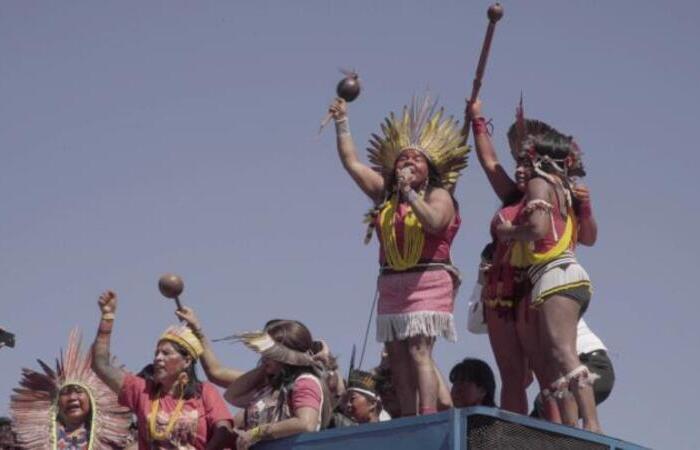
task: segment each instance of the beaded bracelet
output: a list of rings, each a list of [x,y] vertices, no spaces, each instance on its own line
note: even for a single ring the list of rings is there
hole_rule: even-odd
[[[486,121],[484,117],[476,117],[472,119],[472,129],[474,136],[485,134],[489,134],[488,131]]]

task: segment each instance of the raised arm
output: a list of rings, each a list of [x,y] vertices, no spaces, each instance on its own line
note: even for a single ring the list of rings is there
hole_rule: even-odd
[[[572,192],[573,194],[579,202],[579,207],[577,212],[578,226],[578,243],[588,246],[593,246],[597,239],[597,223],[593,215],[590,198],[590,194],[589,190],[585,185],[578,183],[573,187]]]
[[[179,310],[175,313],[179,318],[185,321],[193,332],[200,340],[203,348],[203,352],[200,358],[204,370],[208,380],[220,387],[226,388],[243,374],[243,371],[223,366],[218,359],[213,350],[211,343],[203,332],[200,322],[194,311],[190,308],[186,306]]]
[[[384,178],[370,167],[360,161],[358,157],[356,148],[350,132],[347,111],[347,104],[342,98],[336,98],[329,108],[329,112],[333,117],[335,121],[337,137],[337,146],[338,152],[342,165],[361,190],[376,203],[380,203],[383,199],[384,189]]]
[[[111,365],[110,360],[110,344],[111,334],[114,322],[117,304],[117,296],[113,291],[109,290],[102,293],[99,298],[98,303],[101,313],[101,317],[96,338],[92,346],[92,369],[103,382],[114,392],[118,394],[121,390],[123,382],[124,375],[122,370]]]
[[[473,134],[475,147],[479,161],[494,191],[501,201],[505,202],[515,194],[517,190],[516,184],[502,166],[498,158],[485,125],[481,110],[482,102],[478,99],[469,105],[468,110],[474,125],[474,132]]]
[[[236,378],[236,380],[230,384],[224,394],[224,398],[233,405],[239,407],[246,407],[248,402],[239,400],[247,395],[252,394],[254,390],[262,386],[267,381],[263,365],[247,372]]]

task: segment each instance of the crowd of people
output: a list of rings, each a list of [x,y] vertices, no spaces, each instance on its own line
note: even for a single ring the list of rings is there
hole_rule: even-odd
[[[452,263],[450,248],[460,226],[460,208],[455,195],[455,186],[470,150],[458,123],[428,97],[416,98],[398,114],[390,114],[370,140],[369,165],[360,160],[350,131],[347,102],[337,98],[328,109],[336,125],[338,157],[350,177],[375,205],[367,215],[367,241],[376,233],[379,241],[379,269],[376,298],[376,339],[385,345],[380,364],[369,372],[353,368],[345,379],[326,341],[316,340],[307,326],[297,320],[271,319],[259,331],[229,336],[260,355],[260,364],[249,370],[223,366],[194,310],[183,306],[175,313],[182,323],[167,328],[156,343],[153,360],[136,373],[116,364],[109,347],[118,311],[117,293],[107,290],[97,299],[100,316],[96,337],[88,353],[81,350],[79,332],[73,331],[54,368],[40,361],[41,370],[25,369],[11,401],[12,427],[4,418],[0,425],[0,448],[47,449],[246,449],[258,442],[327,428],[353,426],[471,406],[496,407],[496,380],[490,366],[480,359],[467,358],[452,367],[446,383],[432,356],[438,337],[453,341],[458,337],[452,313],[462,277]],[[467,105],[478,160],[501,204],[489,224],[492,240],[483,250],[470,313],[474,332],[487,332],[501,380],[500,408],[600,433],[596,405],[608,397],[615,379],[606,347],[582,319],[592,297],[592,283],[575,256],[576,244],[593,245],[598,234],[588,189],[579,181],[585,174],[579,149],[573,138],[538,120],[525,118],[522,100],[507,135],[516,167],[513,177],[504,170],[492,143],[480,100]],[[527,398],[527,387],[536,379],[540,391],[532,407]],[[200,363],[208,381],[197,377]],[[239,408],[234,417],[228,405]]]

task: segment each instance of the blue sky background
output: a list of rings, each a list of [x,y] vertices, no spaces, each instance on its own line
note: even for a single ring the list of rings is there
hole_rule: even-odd
[[[112,352],[134,371],[150,360],[157,335],[174,320],[173,305],[160,298],[156,285],[160,273],[179,272],[187,282],[183,301],[197,310],[210,337],[258,328],[270,317],[294,317],[306,322],[317,337],[327,339],[346,367],[352,343],[360,344],[369,312],[377,269],[377,243],[364,248],[362,215],[370,205],[338,164],[332,126],[319,139],[315,133],[340,77],[337,67],[357,68],[365,85],[361,97],[351,105],[351,129],[361,150],[384,116],[429,87],[449,112],[461,117],[485,31],[487,2],[329,1],[189,2],[185,1],[59,2],[23,0],[0,3],[0,323],[17,334],[17,349],[0,351],[0,414],[5,414],[22,367],[36,367],[35,358],[53,360],[75,324],[83,328],[90,343],[98,321],[96,298],[103,289],[113,288],[121,295]],[[600,232],[596,247],[580,249],[580,257],[597,287],[586,319],[610,348],[618,379],[612,395],[599,410],[606,432],[656,448],[697,448],[698,361],[697,232],[700,227],[697,198],[700,55],[697,2],[504,1],[505,16],[498,26],[482,92],[485,114],[495,120],[495,142],[505,163],[512,169],[504,139],[520,92],[524,91],[526,112],[576,136],[583,151]],[[455,309],[461,340],[456,344],[440,342],[434,355],[444,372],[467,354],[494,362],[486,337],[466,334],[466,305],[490,219],[498,203],[474,157],[456,189],[464,222],[452,252],[466,279]],[[218,345],[216,350],[227,365],[252,368],[256,356],[240,346]],[[371,341],[365,366],[377,363],[380,346]]]

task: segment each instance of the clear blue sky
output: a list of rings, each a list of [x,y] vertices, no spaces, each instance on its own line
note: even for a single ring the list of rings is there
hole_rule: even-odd
[[[156,336],[174,319],[172,305],[161,299],[155,285],[161,272],[174,271],[186,278],[184,302],[196,308],[212,337],[258,328],[271,316],[302,319],[340,355],[345,368],[352,344],[360,344],[368,316],[377,269],[376,243],[364,248],[362,216],[369,204],[337,162],[333,129],[316,138],[317,125],[333,95],[341,66],[358,69],[364,82],[364,93],[351,107],[351,128],[361,150],[384,116],[429,86],[449,111],[461,116],[484,34],[488,2],[321,1],[195,2],[182,1],[58,2],[19,0],[0,4],[0,323],[17,333],[17,349],[0,349],[0,414],[4,414],[22,367],[36,367],[35,358],[54,359],[73,325],[81,326],[91,342],[98,317],[96,299],[102,289],[113,288],[121,295],[112,351],[134,371],[150,360]],[[697,2],[603,1],[504,1],[505,16],[498,26],[482,94],[485,113],[495,121],[495,143],[510,168],[504,137],[521,90],[525,94],[526,112],[576,136],[583,150],[600,231],[598,245],[580,250],[580,257],[597,287],[586,320],[610,348],[618,379],[611,397],[600,409],[604,428],[610,434],[658,448],[697,448],[698,361],[697,232],[700,227],[697,193],[700,55]],[[439,343],[435,356],[444,372],[467,354],[493,361],[486,337],[466,334],[466,300],[497,201],[474,157],[457,188],[464,223],[453,248],[453,258],[467,279],[455,309],[461,339],[457,344]],[[239,346],[219,345],[218,352],[225,362],[240,369],[254,366],[256,356]],[[376,363],[380,345],[371,342],[367,362]]]

